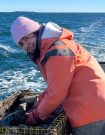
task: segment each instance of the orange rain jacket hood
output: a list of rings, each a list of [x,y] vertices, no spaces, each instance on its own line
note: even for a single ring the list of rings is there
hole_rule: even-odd
[[[73,128],[77,127],[105,119],[105,74],[96,60],[92,55],[81,46],[73,41],[72,40],[74,34],[71,32],[63,28],[61,28],[57,25],[49,22],[45,26],[44,30],[41,37],[40,54],[40,58],[38,58],[36,62],[39,67],[41,73],[47,84],[48,85],[46,89],[43,93],[43,99],[38,107],[38,109],[39,117],[43,120],[48,117],[51,112],[61,103],[63,107],[69,120],[71,125]]]

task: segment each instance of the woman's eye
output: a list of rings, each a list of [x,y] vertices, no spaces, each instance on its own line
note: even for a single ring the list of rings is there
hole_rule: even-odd
[[[25,37],[24,40],[27,41],[29,37]]]
[[[22,48],[24,44],[23,43],[19,43],[19,44]]]

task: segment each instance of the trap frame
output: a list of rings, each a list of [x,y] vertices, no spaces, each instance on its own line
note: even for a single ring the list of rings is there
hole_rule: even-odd
[[[53,121],[49,127],[38,127],[40,126],[36,127],[32,126],[31,127],[29,126],[25,127],[15,126],[0,126],[0,135],[67,135],[70,131],[70,125],[67,117],[64,111],[64,109],[59,116]],[[35,93],[31,92],[28,90],[22,90],[24,91],[14,93],[14,94],[9,97],[1,102],[0,105],[0,115],[6,111],[13,103],[14,102],[21,96],[21,97],[25,95],[38,94],[40,93]]]

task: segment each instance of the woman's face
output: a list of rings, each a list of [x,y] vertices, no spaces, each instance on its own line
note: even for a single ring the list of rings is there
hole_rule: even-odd
[[[32,34],[29,34],[22,38],[19,42],[19,47],[20,45],[23,49],[23,50],[28,52],[33,53],[36,48],[37,35],[34,34],[34,33],[30,33]]]

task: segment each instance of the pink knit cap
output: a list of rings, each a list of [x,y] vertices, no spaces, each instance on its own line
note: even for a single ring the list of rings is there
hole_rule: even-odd
[[[18,17],[11,26],[11,30],[12,36],[16,44],[19,45],[19,41],[25,36],[40,29],[40,25],[38,24],[39,23],[25,17]]]

